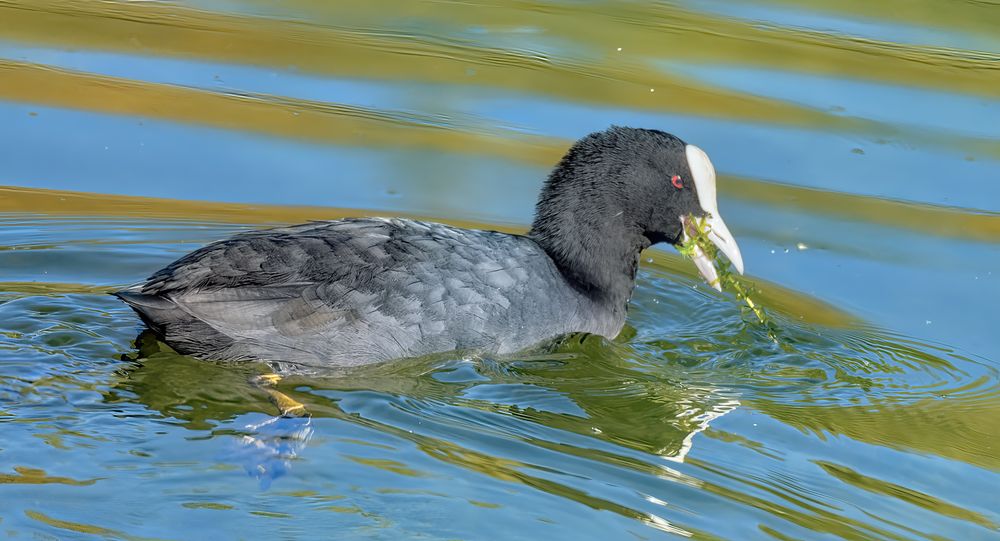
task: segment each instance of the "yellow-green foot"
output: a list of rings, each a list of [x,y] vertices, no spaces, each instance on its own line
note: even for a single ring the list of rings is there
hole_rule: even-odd
[[[277,374],[271,373],[256,376],[251,379],[251,383],[266,392],[269,396],[269,400],[280,412],[283,417],[301,417],[309,414],[304,405],[281,392],[271,388],[281,381],[282,377]]]

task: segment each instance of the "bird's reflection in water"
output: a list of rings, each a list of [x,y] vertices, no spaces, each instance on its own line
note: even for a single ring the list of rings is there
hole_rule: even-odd
[[[715,420],[740,406],[737,397],[712,384],[675,380],[661,370],[638,370],[625,343],[612,343],[594,336],[572,336],[536,353],[512,359],[470,357],[421,359],[366,368],[339,375],[290,375],[280,378],[271,373],[272,367],[262,363],[218,363],[176,354],[148,333],[137,338],[138,351],[108,399],[139,402],[195,431],[212,431],[215,437],[230,439],[218,461],[242,466],[264,488],[288,473],[303,456],[320,419],[335,418],[410,440],[425,449],[454,448],[454,442],[442,433],[469,420],[503,429],[547,447],[554,445],[565,451],[617,461],[624,455],[633,456],[632,466],[659,472],[662,467],[641,463],[644,452],[672,462],[684,462],[696,436]],[[391,403],[393,412],[404,416],[385,416],[381,403]],[[414,433],[407,420],[417,422],[421,429]],[[435,458],[455,455],[434,453]]]
[[[122,359],[134,364],[119,373],[125,378],[117,387],[136,393],[142,402],[152,409],[182,421],[190,429],[211,429],[217,427],[219,421],[248,415],[255,419],[233,434],[228,434],[232,441],[218,459],[225,462],[241,464],[250,476],[256,478],[264,489],[291,470],[293,463],[306,447],[314,432],[312,416],[302,404],[273,388],[281,379],[262,364],[216,363],[177,354],[158,339],[151,331],[145,330],[135,340],[136,351]],[[110,398],[119,399],[115,391]]]

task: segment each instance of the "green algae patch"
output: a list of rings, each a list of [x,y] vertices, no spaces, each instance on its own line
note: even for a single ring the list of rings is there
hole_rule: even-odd
[[[235,508],[231,505],[213,502],[186,502],[182,504],[182,506],[189,509],[225,510],[231,510]]]

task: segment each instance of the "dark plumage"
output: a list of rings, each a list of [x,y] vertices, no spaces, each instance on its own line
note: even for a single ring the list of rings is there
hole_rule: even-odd
[[[672,186],[671,178],[692,179],[688,148],[680,139],[659,131],[613,127],[578,141],[552,172],[543,189],[530,233],[522,236],[395,218],[344,219],[245,233],[192,252],[152,275],[146,282],[117,292],[162,339],[180,352],[216,359],[256,359],[300,366],[350,366],[454,350],[510,353],[567,333],[582,331],[613,338],[622,330],[641,251],[656,242],[679,243],[683,236],[681,216],[706,215],[694,181]]]

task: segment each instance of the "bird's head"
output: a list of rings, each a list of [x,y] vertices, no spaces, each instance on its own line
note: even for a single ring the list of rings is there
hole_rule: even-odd
[[[679,246],[687,241],[696,224],[702,223],[709,239],[742,275],[743,263],[739,247],[722,218],[717,204],[716,172],[706,153],[699,148],[663,131],[620,127],[588,135],[574,144],[551,174],[542,191],[532,232],[558,260],[580,262],[596,258],[612,259],[635,253],[650,245],[664,242]],[[693,251],[693,260],[702,277],[714,287],[720,288],[714,262],[697,246]],[[604,268],[576,263],[594,282],[601,283]]]
[[[667,192],[654,205],[652,213],[654,217],[646,227],[645,235],[653,242],[668,242],[676,246],[683,244],[699,229],[705,232],[707,237],[732,264],[739,274],[743,274],[744,267],[739,246],[720,214],[717,201],[716,171],[707,154],[700,147],[677,140],[668,145],[669,150],[659,154],[658,159],[646,164],[640,182],[658,185],[656,189]],[[700,246],[694,245],[692,252],[692,259],[703,278],[716,289],[721,289],[714,263]]]

